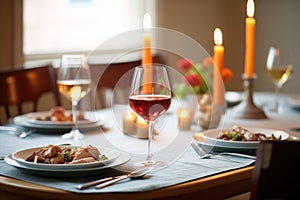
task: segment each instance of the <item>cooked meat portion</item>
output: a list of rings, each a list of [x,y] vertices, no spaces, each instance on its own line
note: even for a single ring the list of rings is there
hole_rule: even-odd
[[[51,121],[72,121],[72,117],[71,119],[65,115],[65,111],[63,107],[56,107],[51,110],[52,111],[51,114],[51,118],[50,116]]]
[[[98,159],[100,155],[100,153],[98,149],[97,148],[90,145],[89,146],[81,148],[75,149],[71,153],[71,157],[73,157],[73,161],[88,157],[93,157],[94,159]]]
[[[26,161],[37,162],[45,162],[45,159],[50,158],[56,156],[58,152],[61,152],[61,148],[59,146],[53,145],[52,146],[51,144],[46,147],[41,148],[36,152],[35,152],[26,159]]]
[[[271,140],[281,140],[281,136],[280,135],[277,139],[273,133],[271,136],[267,136],[263,133],[253,133],[246,129],[240,126],[234,125],[232,129],[233,130],[226,131],[222,131],[218,134],[217,139],[227,140],[236,141],[252,141]]]
[[[35,118],[36,120],[47,121],[56,121],[60,122],[69,121],[71,122],[72,120],[72,114],[68,114],[66,113],[64,108],[59,106],[52,109],[51,108],[50,115],[44,116],[39,116]],[[77,120],[86,120],[83,112],[78,112],[77,116]]]
[[[99,151],[96,147],[90,145],[86,147],[73,147],[75,148],[68,147],[62,148],[58,146],[49,144],[47,147],[43,147],[26,158],[26,161],[34,162],[36,163],[57,164],[70,164],[83,163],[97,161],[101,155]]]
[[[64,154],[60,152],[58,152],[56,156],[50,158],[50,162],[48,163],[53,164],[61,164],[65,163],[65,161]]]
[[[67,164],[74,164],[83,163],[94,162],[95,160],[95,158],[93,157],[84,157],[86,158],[82,158],[77,160],[74,160],[71,162]]]

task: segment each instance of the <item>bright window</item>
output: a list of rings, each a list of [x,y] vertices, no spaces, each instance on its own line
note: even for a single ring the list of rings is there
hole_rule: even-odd
[[[143,16],[145,12],[150,12],[151,7],[150,2],[154,3],[154,1],[132,0],[41,0],[24,0],[24,42],[23,51],[25,56],[36,55],[59,54],[68,52],[82,52],[89,51],[95,48],[104,41],[120,33],[134,29],[143,27]]]

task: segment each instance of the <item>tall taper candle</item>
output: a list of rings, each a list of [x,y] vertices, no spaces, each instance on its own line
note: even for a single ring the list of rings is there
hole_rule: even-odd
[[[253,0],[248,0],[247,5],[247,15],[248,17],[246,19],[246,41],[245,46],[246,44],[245,55],[245,76],[248,78],[252,78],[254,73],[255,52],[255,27],[256,21],[254,17],[254,11],[255,7],[254,2]]]
[[[146,13],[144,16],[144,29],[143,42],[144,40],[143,48],[142,61],[142,65],[143,65],[145,70],[144,73],[145,78],[144,81],[143,93],[147,94],[151,94],[152,92],[152,84],[151,86],[152,78],[152,65],[151,67],[152,61],[151,42],[152,38],[151,31],[151,17],[149,13]]]
[[[223,38],[222,37],[222,33],[220,29],[218,28],[216,28],[214,32],[214,40],[215,44],[214,49],[214,56],[213,56],[215,67],[214,67],[213,96],[213,101],[215,105],[223,105],[224,101],[224,93],[223,80],[221,75],[224,65],[224,46],[222,45],[223,41],[222,43]]]

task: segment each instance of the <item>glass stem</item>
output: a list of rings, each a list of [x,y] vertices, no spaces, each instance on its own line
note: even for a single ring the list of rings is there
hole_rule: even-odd
[[[77,124],[77,108],[78,102],[76,101],[72,101],[72,113],[73,127],[73,132],[76,133],[75,129],[76,130],[78,129]]]
[[[281,87],[277,86],[275,88],[275,111],[278,112],[279,108],[279,104],[280,90]]]
[[[155,122],[151,121],[148,124],[148,150],[147,161],[152,161],[153,154],[152,151],[152,145],[153,131],[154,123]]]

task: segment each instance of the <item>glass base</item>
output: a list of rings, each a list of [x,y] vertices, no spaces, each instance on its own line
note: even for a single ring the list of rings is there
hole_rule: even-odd
[[[143,168],[146,167],[146,168],[151,167],[166,167],[168,164],[165,162],[161,161],[149,160],[144,160],[146,161],[141,161],[134,163],[135,166]]]
[[[273,112],[279,112],[279,108],[275,106],[267,108],[268,111]]]
[[[62,136],[63,139],[72,139],[79,140],[84,138],[84,135],[77,129],[75,130],[70,130],[72,131],[63,135]]]

